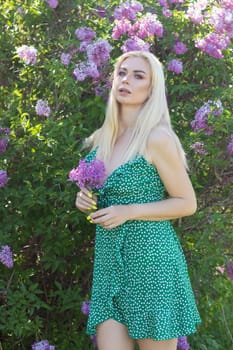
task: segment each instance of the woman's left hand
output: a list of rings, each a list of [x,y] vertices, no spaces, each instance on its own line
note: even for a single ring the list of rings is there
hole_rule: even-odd
[[[128,220],[126,205],[115,205],[102,209],[98,210],[92,213],[90,216],[94,224],[99,224],[106,229],[111,229],[116,227],[122,224]]]

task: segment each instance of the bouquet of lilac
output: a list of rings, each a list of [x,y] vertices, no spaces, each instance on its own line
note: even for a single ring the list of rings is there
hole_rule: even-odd
[[[80,160],[79,165],[75,168],[70,171],[69,175],[69,179],[73,182],[75,182],[78,187],[82,188],[84,187],[89,189],[90,190],[97,189],[101,188],[104,184],[106,177],[106,172],[104,163],[100,160],[95,158],[90,162],[85,161],[87,160]]]

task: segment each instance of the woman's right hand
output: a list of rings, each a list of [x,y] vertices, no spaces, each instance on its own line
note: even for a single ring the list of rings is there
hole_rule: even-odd
[[[77,194],[75,204],[76,206],[80,211],[85,212],[98,209],[97,208],[97,196],[92,194],[92,192],[86,188],[82,188]]]

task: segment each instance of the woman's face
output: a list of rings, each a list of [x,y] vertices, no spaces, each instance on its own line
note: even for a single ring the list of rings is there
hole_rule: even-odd
[[[147,99],[149,97],[151,84],[151,72],[149,64],[144,58],[140,57],[133,57],[133,56],[125,59],[121,64],[117,72],[116,77],[114,80],[114,94],[118,102],[122,105],[129,105],[136,108],[140,107]]]

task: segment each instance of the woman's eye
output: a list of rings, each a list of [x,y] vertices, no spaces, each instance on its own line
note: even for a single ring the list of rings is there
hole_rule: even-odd
[[[125,76],[125,72],[123,71],[119,71],[118,74],[120,76]]]
[[[135,74],[135,78],[138,79],[143,79],[143,76],[139,74]]]

